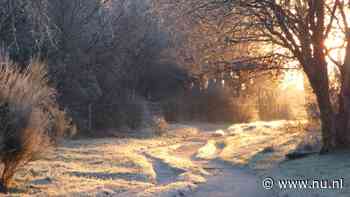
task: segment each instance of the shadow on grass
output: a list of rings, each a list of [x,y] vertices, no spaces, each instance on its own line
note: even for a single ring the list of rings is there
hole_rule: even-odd
[[[71,176],[82,177],[91,179],[104,180],[113,180],[122,179],[128,181],[133,181],[148,182],[148,177],[144,175],[136,173],[122,172],[118,173],[92,172],[82,172],[74,171],[67,173]]]

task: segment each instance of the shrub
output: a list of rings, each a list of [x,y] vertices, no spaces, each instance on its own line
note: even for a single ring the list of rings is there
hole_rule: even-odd
[[[169,126],[165,119],[163,118],[165,117],[154,117],[152,122],[151,127],[154,131],[154,132],[157,136],[161,136],[165,133]]]
[[[100,104],[93,105],[92,114],[93,127],[96,129],[101,130],[126,128],[135,129],[142,127],[145,117],[144,118],[145,111],[145,107],[146,103],[140,98],[136,98],[136,99],[113,104]],[[95,133],[99,136],[104,136],[109,134],[99,133]]]
[[[220,122],[228,122],[235,123],[248,122],[253,119],[256,112],[253,106],[249,100],[243,98],[235,97],[232,94],[229,90],[221,87],[214,87],[210,89],[204,89],[200,90],[196,89],[191,89],[184,95],[179,96],[175,98],[162,103],[162,108],[164,112],[165,118],[168,121],[197,121]]]
[[[29,162],[39,158],[42,154],[50,148],[51,137],[57,137],[62,134],[65,123],[62,116],[53,115],[49,112],[59,111],[55,102],[55,90],[48,85],[48,80],[45,66],[37,61],[33,61],[28,67],[22,71],[15,65],[7,61],[1,62],[0,73],[0,114],[0,159],[1,163],[0,192],[6,192],[16,171],[20,168],[25,166]],[[58,116],[61,122],[58,125]]]
[[[67,118],[69,117],[65,111],[60,110],[58,105],[52,105],[48,110],[49,120],[49,126],[48,131],[51,142],[56,143],[57,143],[57,140],[64,136],[69,137],[71,137],[77,134],[77,129],[71,118]]]

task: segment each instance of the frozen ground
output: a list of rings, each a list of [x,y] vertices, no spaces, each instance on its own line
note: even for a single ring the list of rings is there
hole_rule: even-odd
[[[292,161],[286,161],[284,155],[307,144],[317,151],[319,138],[317,132],[313,131],[304,132],[305,128],[305,122],[295,121],[274,121],[272,122],[256,122],[248,124],[228,125],[221,125],[197,123],[176,124],[171,126],[167,134],[162,137],[147,139],[119,139],[115,138],[66,141],[45,159],[31,163],[27,170],[23,170],[18,173],[10,196],[125,196],[129,197],[136,196],[188,196],[203,197],[207,196],[224,197],[284,197],[303,196],[307,197],[350,196],[350,190],[346,187],[341,190],[314,191],[294,190],[281,190],[277,188],[265,191],[262,187],[262,179],[266,177],[279,178],[343,178],[347,187],[346,180],[350,180],[350,154],[342,153],[325,156],[314,155],[303,159]]]

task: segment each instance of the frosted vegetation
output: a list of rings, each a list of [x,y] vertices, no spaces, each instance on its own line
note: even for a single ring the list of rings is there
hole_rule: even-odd
[[[350,86],[350,38],[348,22],[350,10],[344,1],[236,0],[61,0],[0,0],[0,193],[9,196],[164,196],[266,197],[309,196],[321,197],[350,195],[349,187],[338,190],[283,191],[277,188],[266,190],[262,188],[262,179],[266,177],[278,178],[320,178],[349,180],[348,150],[350,143]]]

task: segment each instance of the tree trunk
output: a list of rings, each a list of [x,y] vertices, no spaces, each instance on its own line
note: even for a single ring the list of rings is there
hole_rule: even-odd
[[[329,84],[328,77],[327,64],[323,56],[320,52],[320,56],[316,57],[309,61],[313,66],[308,68],[312,68],[312,70],[304,70],[308,76],[313,90],[316,95],[319,108],[321,113],[322,135],[323,146],[321,152],[321,153],[325,153],[337,149],[350,148],[350,123],[349,119],[350,113],[350,36],[348,36],[348,42],[346,50],[346,55],[343,67],[341,67],[341,88],[338,100],[338,109],[336,114],[330,101]]]
[[[319,24],[315,28],[313,40],[314,48],[313,54],[310,50],[309,54],[303,63],[304,70],[310,82],[312,88],[316,96],[320,112],[320,116],[322,131],[322,136],[323,146],[321,152],[322,153],[328,152],[336,147],[336,120],[335,115],[330,99],[329,84],[328,67],[326,59],[325,49],[324,42],[324,37],[323,32],[325,31],[324,22],[324,1],[316,1],[315,7],[316,11],[316,17]]]
[[[335,128],[336,122],[335,115],[330,101],[329,86],[328,81],[327,70],[320,69],[315,76],[311,76],[309,77],[312,88],[316,96],[320,112],[321,127],[323,147],[322,148],[321,153],[325,153],[331,150],[336,148],[336,126]]]
[[[350,109],[350,54],[350,34],[348,31],[347,33],[347,42],[346,53],[344,63],[342,67],[340,68],[341,76],[341,88],[338,103],[339,101],[339,106],[336,122],[337,120],[337,144],[342,147],[349,147],[350,145],[349,131],[350,129],[349,121]]]
[[[336,116],[336,144],[340,147],[344,148],[350,145],[349,134],[348,135],[349,125],[349,106],[347,103],[349,100],[350,99],[346,97],[343,91],[344,91],[344,89],[342,85],[340,96],[339,94],[339,107],[338,112]]]
[[[7,193],[8,193],[7,187],[1,182],[0,183],[0,193],[6,194]]]

